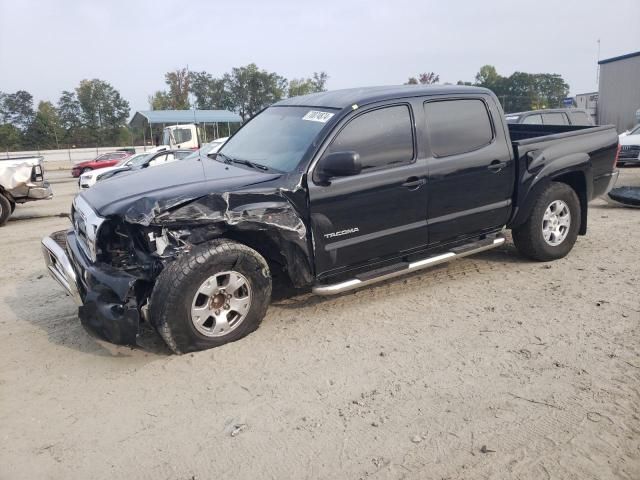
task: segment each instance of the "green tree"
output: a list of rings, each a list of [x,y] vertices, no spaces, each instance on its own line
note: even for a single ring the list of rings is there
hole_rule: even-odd
[[[22,146],[22,134],[20,130],[15,126],[9,123],[0,124],[0,148],[5,151],[14,150],[19,150]]]
[[[168,87],[168,91],[156,91],[153,95],[149,97],[149,101],[150,107],[154,110],[184,110],[190,108],[189,98],[190,88],[190,75],[187,69],[183,68],[165,74],[165,82]]]
[[[562,107],[562,102],[569,92],[569,85],[557,74],[534,74],[523,72],[515,72],[509,77],[500,76],[494,66],[484,64],[476,76],[474,85],[484,87],[493,91],[501,102],[505,112],[512,112]],[[458,84],[470,85],[472,83],[459,81]]]
[[[307,78],[293,79],[289,81],[288,92],[289,97],[304,95],[312,93],[324,91],[326,90],[325,86],[328,79],[326,72],[314,72],[314,73],[312,78]]]
[[[432,72],[426,72],[418,75],[418,78],[414,77],[409,78],[405,85],[419,85],[417,84],[426,85],[437,84],[440,80],[440,76]]]
[[[313,74],[312,81],[314,89],[313,92],[319,92],[326,91],[326,84],[330,76],[324,71],[314,72]]]
[[[505,79],[497,73],[495,66],[490,65],[485,65],[480,68],[478,73],[475,78],[476,85],[482,86],[486,88],[491,88],[496,86]]]
[[[40,149],[59,148],[59,140],[62,136],[63,130],[60,125],[60,121],[56,110],[52,103],[47,101],[41,101],[38,106],[38,109],[32,122],[27,129],[25,136],[25,141],[28,145]]]
[[[20,90],[11,94],[2,94],[0,98],[0,117],[1,123],[9,123],[23,131],[27,128],[32,121],[34,116],[33,103],[33,97],[28,91]]]
[[[230,95],[227,89],[225,79],[223,78],[216,78],[204,71],[200,72],[190,72],[190,89],[195,98],[195,107],[199,109],[228,109],[233,108],[231,101]]]
[[[148,99],[151,110],[167,110],[172,109],[171,103],[169,97],[167,93],[163,91],[157,91],[152,95]]]
[[[264,108],[276,102],[284,97],[287,87],[287,80],[275,73],[261,70],[254,64],[249,64],[248,66],[233,68],[231,73],[225,75],[224,79],[228,87],[231,102],[243,120],[250,118]]]
[[[82,124],[91,134],[93,140],[101,144],[105,142],[113,142],[117,139],[119,128],[124,125],[129,115],[129,104],[114,87],[107,82],[97,79],[91,80],[82,80],[76,90],[76,96],[80,107]]]

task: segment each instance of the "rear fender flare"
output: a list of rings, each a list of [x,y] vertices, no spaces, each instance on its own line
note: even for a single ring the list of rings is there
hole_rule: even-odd
[[[548,162],[544,157],[544,152],[537,156],[531,151],[528,155],[528,166],[520,184],[516,206],[512,218],[508,224],[507,228],[517,228],[527,221],[533,208],[535,201],[543,190],[553,181],[565,183],[572,187],[578,196],[581,208],[581,222],[579,234],[585,235],[587,227],[588,202],[591,197],[593,178],[590,156],[586,153],[577,153],[564,156]]]

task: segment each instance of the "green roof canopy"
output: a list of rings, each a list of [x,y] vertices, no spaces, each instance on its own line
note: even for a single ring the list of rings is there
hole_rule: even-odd
[[[241,123],[242,119],[239,115],[233,112],[225,110],[153,110],[151,111],[137,111],[129,123],[130,126],[144,128],[146,122],[152,125],[157,124],[165,124],[170,125],[190,123],[194,123],[198,124],[205,123]]]

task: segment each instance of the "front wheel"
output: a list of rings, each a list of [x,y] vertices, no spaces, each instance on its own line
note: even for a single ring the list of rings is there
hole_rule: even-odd
[[[81,175],[86,173],[92,171],[92,169],[88,167],[86,167],[81,170]]]
[[[172,351],[176,353],[183,353],[216,347],[242,338],[256,329],[266,313],[271,297],[272,284],[268,264],[259,253],[243,244],[225,239],[217,239],[199,246],[183,255],[167,266],[159,275],[150,300],[151,321]]]
[[[580,225],[581,209],[579,200],[574,190],[566,184],[553,182],[543,190],[535,201],[529,219],[522,225],[512,230],[514,243],[519,252],[525,256],[538,261],[550,261],[564,257],[570,252],[576,241]]]

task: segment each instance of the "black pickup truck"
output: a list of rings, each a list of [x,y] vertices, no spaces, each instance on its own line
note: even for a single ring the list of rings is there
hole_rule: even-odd
[[[483,88],[444,86],[406,86],[351,89],[289,98],[266,109],[244,125],[217,154],[130,173],[100,183],[75,197],[71,213],[73,228],[43,238],[43,252],[49,271],[79,304],[79,317],[86,327],[112,343],[135,344],[140,322],[150,321],[173,351],[179,353],[214,347],[241,338],[256,329],[268,309],[274,281],[326,295],[335,294],[502,245],[504,227],[511,229],[516,247],[524,255],[539,262],[562,258],[572,249],[578,235],[586,234],[588,201],[608,191],[616,177],[617,132],[613,126],[508,125],[495,94]]]

